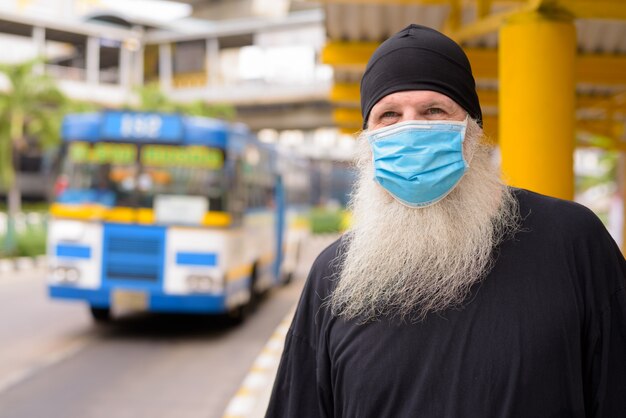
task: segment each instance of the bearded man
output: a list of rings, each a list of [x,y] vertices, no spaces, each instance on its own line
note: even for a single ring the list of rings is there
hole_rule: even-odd
[[[626,261],[597,217],[583,206],[503,185],[482,131],[481,112],[468,59],[457,44],[435,30],[412,24],[383,43],[369,61],[361,83],[362,112],[366,126],[358,141],[360,150],[357,163],[360,174],[352,197],[353,229],[321,253],[312,268],[290,328],[267,413],[267,417],[452,417],[569,417],[626,417]]]

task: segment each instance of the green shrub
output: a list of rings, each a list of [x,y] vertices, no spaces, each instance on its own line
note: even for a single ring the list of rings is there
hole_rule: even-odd
[[[30,227],[18,235],[17,240],[17,251],[20,256],[25,256],[32,257],[45,254],[46,252],[46,231],[45,227]]]
[[[8,254],[4,253],[4,236],[0,236],[0,257],[23,257],[21,256],[32,257],[46,254],[46,229],[45,225],[28,225],[25,230],[17,232],[16,241],[16,251],[12,254]]]
[[[332,233],[336,233],[341,232],[344,228],[344,210],[335,210],[319,208],[316,208],[311,211],[310,218],[311,230],[313,234]]]

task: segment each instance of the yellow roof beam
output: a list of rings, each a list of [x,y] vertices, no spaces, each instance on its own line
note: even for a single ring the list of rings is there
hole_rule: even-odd
[[[574,15],[579,18],[613,19],[626,20],[626,4],[622,1],[617,2],[613,1],[599,0],[586,0],[584,1],[579,1],[563,2],[562,6]]]
[[[621,0],[322,0],[322,3],[335,4],[387,5],[450,5],[454,8],[468,4],[476,4],[478,19],[487,18],[490,14],[492,4],[517,4],[504,14],[509,14],[512,12],[537,10],[540,8],[559,8],[564,9],[571,13],[578,18],[617,19],[626,19],[626,4]],[[453,16],[453,20],[459,21],[456,16]]]
[[[477,20],[462,25],[460,20],[461,12],[460,0],[451,0],[451,8],[444,31],[452,38],[459,42],[470,40],[487,34],[496,32],[506,20],[518,14],[537,11],[544,7],[544,13],[550,13],[571,16],[575,18],[590,19],[613,19],[626,20],[626,3],[622,2],[606,0],[572,0],[556,2],[549,0],[526,0],[506,11],[495,13],[489,13],[491,4],[486,0],[477,0]]]
[[[462,0],[449,0],[449,10],[448,15],[446,21],[444,25],[444,32],[449,32],[458,30],[462,26],[462,21],[463,7]]]
[[[477,93],[479,98],[479,102],[482,107],[498,107],[498,90],[493,90],[477,89]]]
[[[324,46],[321,52],[321,60],[323,63],[342,68],[346,67],[351,68],[364,69],[367,62],[374,51],[380,44],[379,42],[353,42],[331,41]]]
[[[479,18],[483,18],[489,15],[493,2],[493,0],[477,0],[477,17]]]
[[[362,129],[362,120],[361,113],[359,108],[337,108],[333,110],[333,119],[335,123],[339,126],[343,128],[348,128],[358,130]]]
[[[603,109],[610,113],[615,113],[616,111],[620,111],[626,113],[626,93],[622,93],[617,95],[611,96],[583,95],[579,95],[577,98],[576,105],[577,108],[592,109]]]
[[[577,122],[577,129],[587,131],[591,133],[601,134],[602,135],[613,138],[621,138],[626,134],[625,130],[625,126],[624,122],[620,122],[604,120],[582,120]]]
[[[468,40],[497,31],[504,21],[517,14],[543,10],[543,13],[549,13],[566,14],[576,18],[617,19],[626,20],[626,3],[620,0],[474,0],[373,0],[322,0],[326,3],[334,3],[390,5],[446,5],[450,7],[444,30],[447,34],[458,42],[462,42]],[[470,23],[462,24],[463,5],[475,3],[477,8],[477,20]],[[507,10],[491,14],[491,6],[495,3],[514,5]]]
[[[474,48],[466,48],[464,50],[471,64],[473,74],[476,79],[498,79],[498,59],[497,50]]]
[[[350,4],[373,5],[439,5],[447,5],[450,0],[321,0],[320,3],[339,4]]]
[[[334,83],[331,89],[330,96],[330,101],[334,103],[339,103],[352,104],[356,106],[360,106],[360,87],[359,83]]]
[[[626,85],[626,55],[590,54],[584,55],[578,55],[575,72],[577,82],[600,84],[617,84]]]
[[[496,13],[490,13],[491,6],[491,2],[487,0],[477,0],[477,10],[478,20],[465,24],[466,25],[456,24],[457,19],[454,12],[450,12],[446,33],[450,37],[458,42],[461,42],[485,35],[493,32],[497,32],[501,25],[508,19],[517,14],[532,12],[543,6],[548,0],[527,0],[505,11]],[[450,9],[454,11],[455,5],[453,2]],[[450,0],[458,3],[461,0]],[[460,11],[455,13],[460,16]]]
[[[497,31],[502,24],[504,20],[511,16],[513,13],[517,13],[519,9],[514,12],[504,12],[495,14],[487,15],[474,22],[463,25],[455,28],[451,28],[445,31],[447,35],[459,43],[468,40],[488,34]]]
[[[489,115],[483,114],[483,130],[489,142],[496,144],[498,140],[498,119],[497,115]]]
[[[577,82],[610,85],[616,84],[621,85],[626,85],[626,55],[590,54],[578,55],[575,70]],[[321,55],[322,61],[339,69],[348,68],[353,69],[357,68],[363,70],[369,58],[379,44],[375,42],[344,42],[330,41],[324,48]],[[497,79],[498,62],[497,49],[466,48],[465,51],[472,65],[473,72],[476,79]]]
[[[358,134],[360,127],[359,129],[355,129],[347,127],[338,127],[339,132],[340,134],[353,135]]]

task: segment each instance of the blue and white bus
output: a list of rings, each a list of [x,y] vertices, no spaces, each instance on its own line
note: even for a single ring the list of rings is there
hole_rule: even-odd
[[[86,301],[95,320],[103,321],[120,312],[132,310],[190,313],[227,313],[240,318],[259,294],[291,277],[295,264],[293,251],[306,236],[306,225],[287,209],[284,182],[278,170],[278,155],[271,147],[258,142],[245,126],[207,118],[149,112],[104,111],[95,113],[68,115],[64,120],[62,130],[63,143],[48,236],[49,273],[49,294],[54,298]],[[306,194],[306,181],[295,184],[302,189],[296,194]],[[300,228],[299,234],[289,229]]]

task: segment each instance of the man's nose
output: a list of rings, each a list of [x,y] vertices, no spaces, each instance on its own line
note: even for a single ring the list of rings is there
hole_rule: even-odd
[[[402,115],[402,122],[406,121],[419,120],[420,118],[418,113],[415,109],[411,108],[408,108],[403,110]]]

